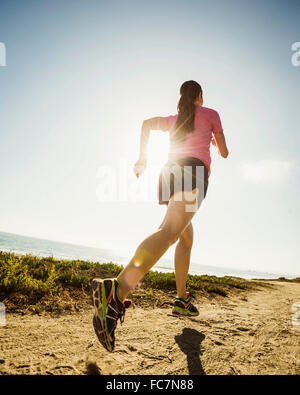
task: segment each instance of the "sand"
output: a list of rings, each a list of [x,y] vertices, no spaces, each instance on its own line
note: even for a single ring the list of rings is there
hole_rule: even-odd
[[[296,302],[300,302],[300,284],[281,282],[271,283],[269,287],[260,288],[242,295],[235,295],[224,298],[199,298],[195,303],[201,312],[197,318],[178,318],[171,315],[170,307],[162,308],[137,308],[128,310],[123,325],[118,325],[116,336],[116,350],[110,354],[98,343],[91,322],[93,312],[90,306],[76,313],[63,314],[57,317],[33,315],[7,314],[7,327],[0,327],[0,374],[88,374],[86,373],[135,375],[146,374],[185,374],[197,375],[208,374],[226,375],[261,374],[300,374],[300,326],[292,325],[292,305]]]

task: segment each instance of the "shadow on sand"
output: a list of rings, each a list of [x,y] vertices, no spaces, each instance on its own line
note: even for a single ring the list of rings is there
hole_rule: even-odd
[[[205,338],[205,334],[201,333],[194,329],[188,328],[184,328],[181,335],[175,335],[175,340],[178,344],[182,352],[186,354],[187,358],[188,370],[190,375],[206,375],[204,370],[200,359],[200,355],[202,355],[203,348],[201,347],[201,343]]]

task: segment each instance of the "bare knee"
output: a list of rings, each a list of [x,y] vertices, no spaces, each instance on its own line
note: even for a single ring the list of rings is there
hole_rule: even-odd
[[[172,230],[172,229],[166,227],[162,227],[160,230],[160,231],[170,246],[176,243],[180,237],[180,232]]]
[[[183,234],[185,233],[181,234],[180,239],[179,237],[179,242],[186,248],[191,249],[193,245],[193,235],[191,234]]]

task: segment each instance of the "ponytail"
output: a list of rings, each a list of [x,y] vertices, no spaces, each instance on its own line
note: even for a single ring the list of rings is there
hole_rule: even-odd
[[[186,135],[194,130],[194,126],[195,110],[196,109],[195,102],[200,93],[202,96],[202,89],[200,85],[196,82],[191,80],[183,83],[180,89],[180,99],[177,107],[178,115],[175,127],[174,141],[172,142],[177,144],[183,141],[186,137]]]

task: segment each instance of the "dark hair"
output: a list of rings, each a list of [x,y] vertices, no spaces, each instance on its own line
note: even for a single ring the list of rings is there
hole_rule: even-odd
[[[178,115],[175,127],[175,132],[173,140],[173,143],[178,143],[184,140],[187,134],[194,130],[195,106],[195,102],[200,93],[202,97],[202,89],[200,85],[195,81],[191,80],[183,83],[180,89],[180,99],[177,106]]]

